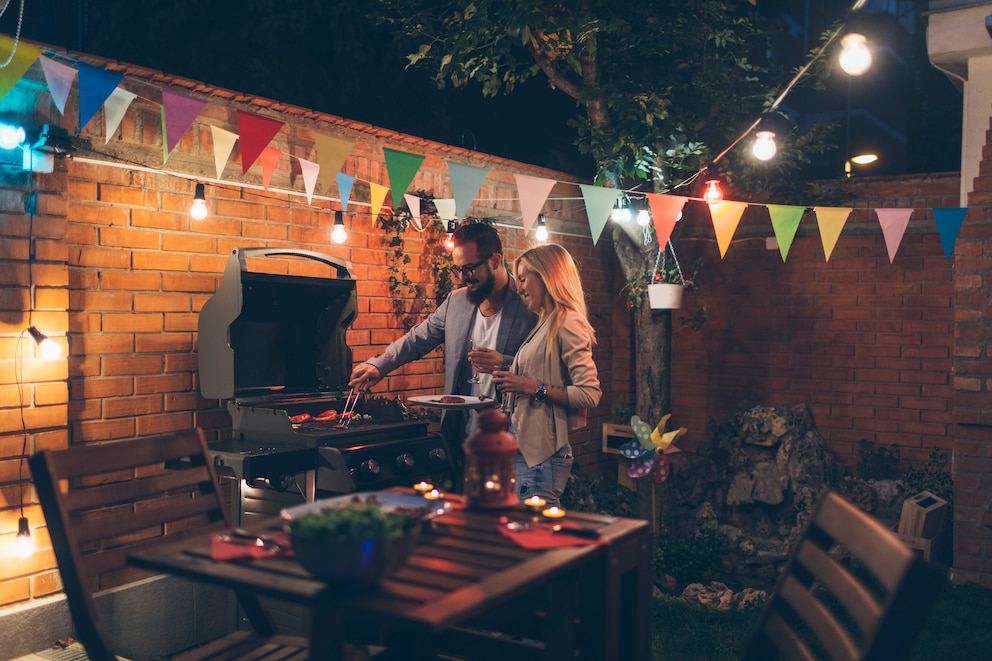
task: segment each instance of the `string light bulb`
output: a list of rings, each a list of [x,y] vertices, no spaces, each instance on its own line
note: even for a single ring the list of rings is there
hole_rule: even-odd
[[[767,161],[773,158],[778,150],[775,141],[775,133],[772,131],[758,131],[755,136],[755,141],[752,150],[753,155],[760,161]]]
[[[11,150],[21,146],[24,142],[26,138],[25,131],[23,127],[6,124],[0,124],[0,149]]]
[[[205,186],[201,183],[196,183],[193,202],[190,208],[190,216],[195,220],[199,221],[204,219],[208,216],[208,211],[205,199]]]
[[[646,199],[642,201],[639,211],[636,216],[636,221],[639,226],[644,227],[648,227],[651,223],[652,220],[647,201]]]
[[[18,531],[15,543],[15,553],[19,558],[26,559],[30,557],[33,553],[33,542],[27,517],[21,516],[18,520]]]
[[[453,250],[454,246],[453,234],[457,229],[457,223],[455,219],[450,219],[447,223],[446,235],[444,241],[444,246],[449,252]]]
[[[625,194],[621,194],[618,198],[611,213],[611,219],[616,222],[624,223],[629,222],[632,216],[631,212],[629,199]]]
[[[28,332],[38,346],[43,356],[46,360],[55,360],[61,357],[62,353],[60,345],[56,342],[40,331],[34,326],[28,327]]]
[[[545,215],[543,213],[538,215],[537,224],[535,232],[535,236],[538,241],[542,242],[546,241],[549,237],[548,229],[547,228]]]
[[[852,76],[859,76],[863,74],[871,67],[872,59],[865,35],[855,33],[851,33],[844,36],[841,41],[841,50],[839,61],[841,68],[848,74]]]
[[[347,239],[347,231],[344,224],[343,217],[343,212],[339,210],[336,210],[334,224],[331,234],[331,238],[335,243],[340,244],[344,243]]]
[[[705,181],[706,188],[703,197],[703,198],[706,203],[713,205],[722,201],[723,197],[722,191],[719,185],[719,180],[715,179]]]

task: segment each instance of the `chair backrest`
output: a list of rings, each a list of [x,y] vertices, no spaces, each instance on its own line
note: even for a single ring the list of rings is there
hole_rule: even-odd
[[[821,496],[803,536],[794,548],[744,656],[752,661],[776,659],[889,660],[905,658],[923,621],[946,578],[943,571],[925,561],[880,523],[832,491]]]
[[[29,458],[33,479],[46,520],[74,624],[81,641],[92,661],[114,661],[115,656],[100,624],[91,594],[147,576],[148,572],[126,566],[126,555],[137,547],[171,541],[190,534],[229,527],[229,515],[218,490],[218,483],[201,431],[190,431],[109,443],[84,445],[56,451],[44,450]]]

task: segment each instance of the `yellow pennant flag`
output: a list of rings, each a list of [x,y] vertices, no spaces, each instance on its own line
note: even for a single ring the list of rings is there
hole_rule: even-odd
[[[718,203],[709,205],[710,212],[720,252],[721,258],[724,257],[748,204],[743,202],[722,201]]]
[[[370,182],[370,203],[371,221],[372,227],[375,227],[376,221],[386,196],[389,191],[388,187],[376,183]]]
[[[830,257],[844,226],[854,208],[825,208],[814,207],[818,225],[820,231],[822,244],[825,252],[825,261],[829,261]]]
[[[41,54],[41,50],[19,40],[9,64],[0,71],[0,100],[6,95],[24,75]],[[14,40],[5,35],[0,35],[0,61],[6,61],[14,47]]]
[[[314,138],[317,156],[316,160],[320,167],[317,182],[323,193],[327,195],[336,175],[343,167],[356,142],[316,133]]]

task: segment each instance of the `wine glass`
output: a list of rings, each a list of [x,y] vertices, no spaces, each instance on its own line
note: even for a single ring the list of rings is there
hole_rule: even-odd
[[[473,376],[466,381],[471,384],[477,384],[482,383],[478,373],[475,369],[473,364]],[[469,342],[470,350],[471,351],[476,349],[476,344],[474,340],[470,338]]]

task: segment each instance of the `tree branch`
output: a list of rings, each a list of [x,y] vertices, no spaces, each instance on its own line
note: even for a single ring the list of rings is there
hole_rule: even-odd
[[[537,64],[545,74],[552,86],[560,90],[572,98],[578,100],[581,94],[581,89],[578,85],[556,70],[551,60],[541,50],[533,34],[528,41],[527,48]]]

